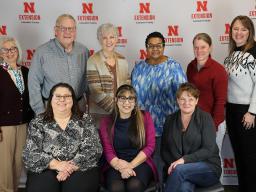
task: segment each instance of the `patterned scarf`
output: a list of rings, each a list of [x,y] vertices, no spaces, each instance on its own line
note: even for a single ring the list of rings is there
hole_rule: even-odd
[[[21,67],[18,67],[18,69],[12,69],[10,65],[9,64],[4,62],[5,63],[1,63],[0,66],[9,73],[17,88],[22,95],[23,93],[25,88],[24,83],[23,77],[22,74]]]

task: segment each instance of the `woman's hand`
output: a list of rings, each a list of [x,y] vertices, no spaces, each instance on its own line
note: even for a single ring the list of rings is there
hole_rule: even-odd
[[[128,168],[132,169],[132,165],[128,162],[124,160],[120,159],[118,159],[116,167],[117,167],[117,170],[119,170],[123,169]]]
[[[61,171],[61,173],[60,171],[56,177],[59,182],[61,181],[65,181],[70,175],[69,173],[65,171]]]
[[[177,160],[170,165],[168,169],[168,175],[170,175],[174,169],[175,169],[177,165],[182,164],[184,164],[184,160],[185,159],[181,158]]]
[[[59,161],[55,159],[53,159],[49,164],[49,169],[56,170],[60,172],[64,172],[63,171],[68,173],[69,175],[73,173],[73,172],[78,170],[79,168],[71,161]]]
[[[249,129],[254,128],[255,124],[255,116],[251,114],[248,112],[243,116],[242,123],[244,124],[242,125],[246,128],[244,129]]]
[[[123,179],[127,179],[132,176],[136,176],[136,174],[134,170],[129,168],[127,168],[119,170],[121,174],[121,176]]]

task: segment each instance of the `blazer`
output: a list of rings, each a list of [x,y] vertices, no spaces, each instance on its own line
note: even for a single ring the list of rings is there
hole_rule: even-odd
[[[167,170],[171,163],[183,157],[185,163],[189,163],[198,162],[202,161],[208,163],[212,169],[216,172],[217,176],[220,176],[221,172],[221,164],[219,155],[219,151],[216,143],[216,139],[215,126],[212,118],[210,114],[201,110],[200,108],[196,107],[196,108],[192,115],[190,122],[186,131],[182,132],[181,114],[180,110],[168,116],[165,122],[164,126],[164,130],[162,138],[161,149],[161,155],[163,160],[165,164],[165,169]],[[181,144],[183,139],[183,145]]]
[[[13,81],[10,76],[8,72],[0,66],[0,99],[0,126],[6,126],[17,125],[25,123],[27,123],[31,120],[33,116],[33,112],[29,104],[29,96],[27,82],[28,73],[28,69],[25,67],[21,66],[21,69],[24,81],[25,89],[23,93],[24,94],[21,94]]]
[[[146,143],[144,147],[144,148],[140,150],[143,151],[147,157],[146,163],[150,166],[153,172],[154,176],[154,177],[157,181],[158,177],[157,170],[152,158],[152,155],[154,151],[155,147],[155,130],[152,118],[151,117],[149,112],[144,112],[144,123],[146,134]],[[117,157],[115,150],[113,146],[113,139],[111,141],[109,138],[107,130],[108,126],[112,124],[113,122],[112,118],[109,115],[108,117],[104,117],[101,119],[100,126],[100,130],[99,130],[101,142],[102,142],[104,156],[108,163],[107,167],[111,166],[110,165],[110,161],[115,157]],[[114,129],[112,129],[112,139],[114,135]]]

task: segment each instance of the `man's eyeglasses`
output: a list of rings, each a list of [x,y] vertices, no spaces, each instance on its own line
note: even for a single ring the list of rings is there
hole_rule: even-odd
[[[72,95],[54,95],[54,98],[59,101],[63,99],[64,100],[71,100],[72,99]]]
[[[160,44],[147,44],[147,48],[150,49],[154,49],[154,48],[158,49],[162,49],[163,47],[163,43],[158,43]]]
[[[126,97],[124,96],[118,96],[118,101],[122,103],[125,103],[127,101],[130,103],[135,103],[136,98],[133,96]]]
[[[10,52],[11,53],[15,53],[17,51],[17,47],[10,47],[12,48],[7,49],[9,48],[2,48],[0,49],[1,53],[6,54]]]
[[[55,26],[62,32],[74,32],[76,29],[76,27],[69,27],[59,26]]]

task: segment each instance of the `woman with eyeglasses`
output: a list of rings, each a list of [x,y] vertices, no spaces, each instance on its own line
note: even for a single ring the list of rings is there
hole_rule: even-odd
[[[178,111],[168,116],[165,121],[161,147],[161,152],[162,158],[165,163],[164,172],[167,177],[164,192],[194,192],[195,186],[206,187],[213,185],[219,182],[219,178],[221,173],[221,165],[218,148],[215,139],[216,135],[214,122],[210,114],[197,107],[200,92],[192,83],[182,83],[176,94],[177,102],[179,107]]]
[[[105,166],[103,168],[106,187],[108,191],[123,192],[125,191],[130,192],[143,192],[153,178],[157,179],[157,174],[155,166],[152,160],[152,156],[155,146],[155,132],[153,123],[150,114],[147,112],[139,110],[137,103],[136,90],[131,86],[126,84],[119,87],[116,92],[115,103],[115,107],[111,116],[102,118],[100,125],[100,136],[103,147],[104,155],[106,162]]]
[[[90,93],[89,98],[89,111],[95,119],[98,126],[101,117],[107,115],[111,114],[114,107],[114,95],[117,89],[121,85],[126,84],[130,82],[130,78],[128,68],[128,63],[125,57],[115,51],[116,46],[118,41],[118,32],[117,27],[110,23],[106,23],[99,26],[97,30],[97,38],[101,46],[101,50],[92,55],[89,59],[87,63],[87,74],[89,90]]]
[[[99,186],[99,169],[97,165],[99,159],[102,153],[102,149],[97,130],[90,116],[80,112],[73,88],[69,85],[65,83],[57,83],[51,90],[45,113],[39,115],[31,121],[29,125],[27,141],[23,153],[23,160],[28,171],[27,178],[27,192],[56,192],[77,191],[81,192],[85,191],[96,192]]]
[[[27,130],[27,124],[31,119],[33,115],[32,109],[30,108],[27,82],[28,72],[28,68],[21,66],[22,52],[17,40],[11,37],[2,37],[0,40],[0,107],[0,155],[0,191],[17,191],[20,176],[22,169],[22,150],[25,143]]]

